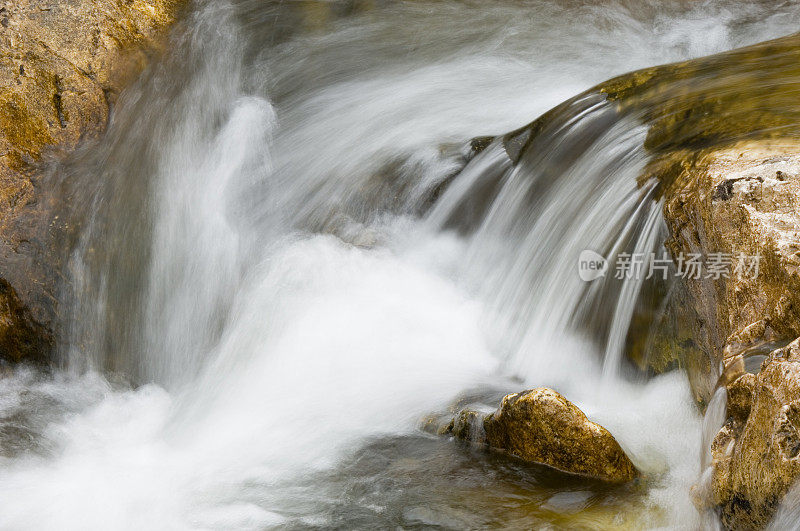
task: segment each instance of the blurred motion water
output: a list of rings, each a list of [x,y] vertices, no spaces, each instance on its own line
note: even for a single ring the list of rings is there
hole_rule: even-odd
[[[620,114],[599,94],[583,96],[538,146],[512,161],[498,139],[476,156],[469,151],[470,138],[512,131],[602,80],[633,69],[711,54],[791,33],[800,21],[795,2],[604,2],[554,1],[274,2],[198,2],[173,37],[170,52],[121,98],[105,138],[52,170],[71,202],[70,218],[79,229],[72,243],[62,368],[50,377],[22,369],[0,381],[0,529],[203,529],[444,527],[697,527],[703,524],[689,497],[701,471],[702,424],[683,374],[677,371],[648,379],[631,377],[624,365],[624,342],[642,282],[585,284],[576,274],[577,256],[586,248],[607,255],[625,249],[646,252],[659,249],[664,235],[654,183],[636,183],[648,160],[645,124]],[[421,415],[444,408],[463,392],[479,388],[493,397],[534,386],[553,386],[611,431],[647,476],[641,483],[617,488],[572,482],[551,472],[428,438],[416,429]]]

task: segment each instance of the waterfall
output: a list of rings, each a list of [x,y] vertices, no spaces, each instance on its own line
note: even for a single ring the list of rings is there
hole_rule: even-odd
[[[626,365],[625,344],[644,276],[614,278],[617,256],[661,252],[664,234],[655,183],[638,180],[650,156],[645,147],[649,124],[596,93],[581,93],[611,75],[654,64],[710,54],[794,30],[799,15],[788,7],[766,16],[759,2],[714,2],[666,8],[650,2],[638,17],[622,2],[602,8],[539,0],[530,3],[426,2],[355,3],[347,9],[331,2],[198,2],[174,34],[167,52],[122,96],[103,140],[84,147],[53,170],[72,198],[68,218],[80,230],[71,251],[62,367],[49,377],[23,368],[0,382],[0,529],[210,529],[542,526],[580,524],[583,510],[598,522],[647,526],[700,525],[689,491],[700,475],[702,423],[682,373],[676,371],[647,379]],[[478,455],[419,433],[418,419],[475,390],[495,394],[552,385],[611,431],[649,479],[630,491],[548,484],[491,455]],[[520,150],[500,135],[477,154],[469,140],[518,129],[563,101],[561,113]],[[578,275],[579,256],[589,250],[609,261],[605,276],[587,282]],[[556,504],[565,489],[581,510]]]
[[[652,182],[640,190],[636,184],[647,159],[643,146],[647,128],[622,118],[615,124],[615,112],[609,103],[577,99],[565,113],[566,118],[549,125],[516,165],[510,166],[507,154],[504,162],[494,162],[502,148],[496,143],[470,163],[429,214],[429,221],[439,228],[447,226],[447,219],[460,215],[459,202],[475,201],[480,183],[490,175],[497,188],[469,243],[467,272],[504,334],[508,371],[555,386],[566,385],[576,374],[562,372],[565,364],[595,375],[595,364],[605,359],[602,371],[606,379],[614,380],[622,356],[629,323],[646,271],[621,280],[619,288],[608,289],[615,282],[614,257],[625,250],[645,256],[656,250],[661,207],[651,196]],[[608,274],[592,283],[582,280],[576,273],[581,251],[592,250],[611,261]],[[609,323],[589,323],[593,306],[611,312]],[[592,350],[595,359],[585,353]]]

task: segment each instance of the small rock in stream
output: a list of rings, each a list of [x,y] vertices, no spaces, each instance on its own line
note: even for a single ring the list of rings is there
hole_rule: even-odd
[[[547,388],[537,388],[519,393],[509,394],[503,398],[500,408],[488,415],[469,408],[462,409],[447,422],[441,417],[430,416],[423,421],[423,430],[440,435],[451,435],[457,439],[506,451],[510,454],[529,462],[541,464],[569,473],[615,483],[627,482],[637,477],[639,472],[614,438],[605,428],[589,420],[581,410],[557,392]]]

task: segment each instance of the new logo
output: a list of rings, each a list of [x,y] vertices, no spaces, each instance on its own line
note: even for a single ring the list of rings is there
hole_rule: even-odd
[[[580,278],[584,281],[589,282],[604,276],[608,269],[608,261],[601,255],[591,250],[585,250],[580,253],[578,264],[578,271]]]

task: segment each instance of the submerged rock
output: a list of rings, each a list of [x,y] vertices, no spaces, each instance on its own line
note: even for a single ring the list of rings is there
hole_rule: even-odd
[[[560,471],[615,483],[630,481],[638,476],[638,471],[612,435],[603,427],[589,420],[581,410],[557,392],[547,388],[537,388],[519,393],[509,394],[503,398],[500,408],[488,415],[471,408],[464,408],[447,422],[440,418],[431,417],[422,422],[424,430],[441,435],[448,434],[459,439],[505,451],[525,461],[546,465]]]
[[[0,300],[0,361],[44,360],[52,344],[52,327],[55,320],[59,266],[53,242],[68,229],[56,214],[58,198],[41,179],[43,157],[73,149],[82,140],[96,136],[105,128],[115,96],[140,71],[147,58],[147,51],[155,49],[166,28],[173,23],[184,0],[112,0],[100,2],[89,0],[57,0],[44,4],[30,0],[12,0],[3,4],[0,62],[0,278],[3,282]]]

